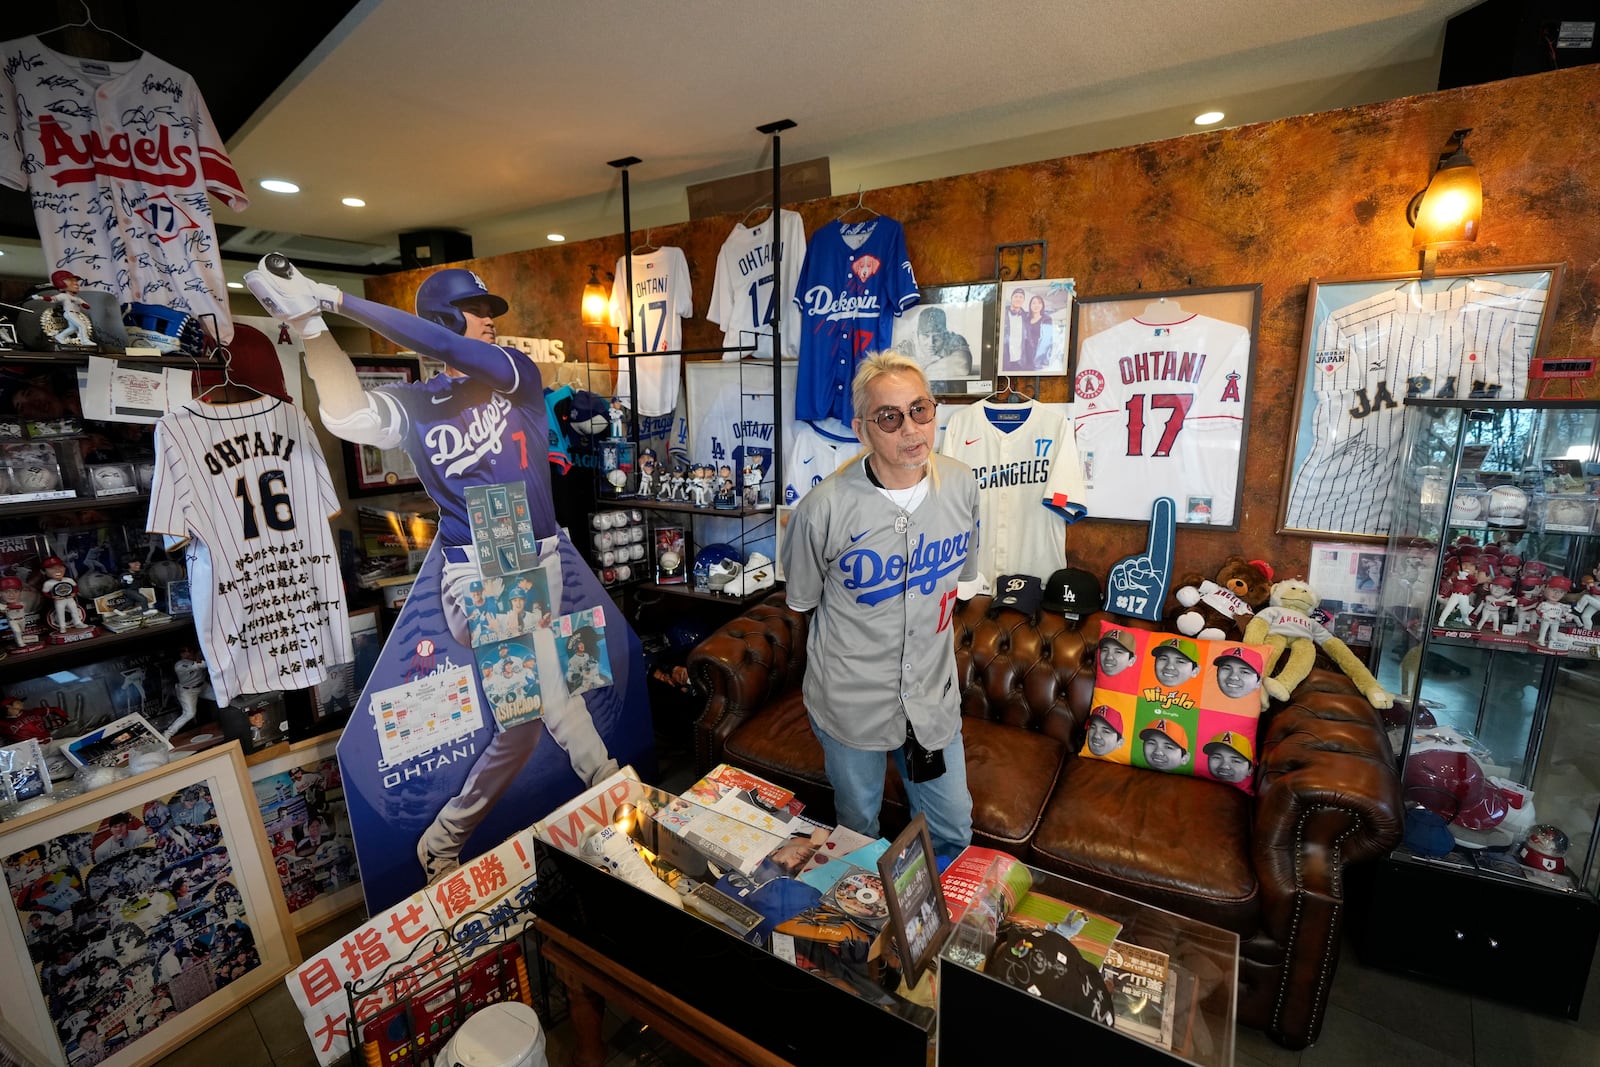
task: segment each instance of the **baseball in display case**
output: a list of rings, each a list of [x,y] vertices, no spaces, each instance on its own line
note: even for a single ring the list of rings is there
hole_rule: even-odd
[[[87,465],[86,470],[90,494],[98,498],[138,494],[139,490],[134,465],[130,463],[101,463]]]
[[[654,543],[656,580],[658,584],[684,584],[687,580],[686,540],[683,526],[674,524],[658,524],[654,529]]]

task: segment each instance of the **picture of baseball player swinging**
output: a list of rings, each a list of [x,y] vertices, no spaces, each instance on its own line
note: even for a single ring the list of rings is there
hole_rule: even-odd
[[[416,316],[308,280],[282,255],[270,254],[245,280],[268,311],[294,325],[304,337],[306,368],[316,385],[321,418],[331,432],[356,444],[405,449],[440,513],[439,531],[338,749],[369,909],[387,906],[513,833],[625,763],[649,764],[651,728],[643,674],[630,667],[643,659],[637,639],[556,520],[546,455],[547,417],[539,366],[516,348],[498,346],[495,321],[510,306],[471,271],[453,267],[428,276],[416,291]],[[611,613],[607,635],[609,685],[570,695],[554,628],[538,625],[520,639],[530,645],[535,668],[515,673],[539,678],[539,717],[496,730],[478,672],[477,728],[462,738],[390,765],[383,762],[370,696],[432,673],[475,666],[471,623],[484,580],[473,551],[466,505],[468,487],[523,483],[552,616],[605,606]],[[392,383],[366,390],[321,316],[336,311],[407,348],[442,361],[449,371],[422,383]]]

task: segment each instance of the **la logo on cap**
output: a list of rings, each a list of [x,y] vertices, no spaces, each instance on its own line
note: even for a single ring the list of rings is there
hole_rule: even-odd
[[[1077,599],[1074,592],[1070,585],[1064,587],[1064,588],[1061,598],[1064,602],[1073,602]]]

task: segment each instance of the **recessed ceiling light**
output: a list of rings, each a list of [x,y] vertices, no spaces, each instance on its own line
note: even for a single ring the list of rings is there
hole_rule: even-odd
[[[546,235],[547,240],[554,242],[563,242],[567,239],[564,234],[551,232]]]
[[[240,282],[230,281],[226,283],[227,288],[231,289],[240,290],[244,289],[246,287]]]
[[[1223,120],[1225,116],[1223,112],[1219,111],[1209,111],[1196,116],[1193,124],[1202,126],[1214,124]]]
[[[362,199],[357,197],[345,197],[340,202],[345,206],[355,208],[366,206],[366,202]]]
[[[260,187],[268,191],[279,193],[291,194],[300,192],[300,187],[294,183],[288,181],[276,179],[266,179],[259,182]]]

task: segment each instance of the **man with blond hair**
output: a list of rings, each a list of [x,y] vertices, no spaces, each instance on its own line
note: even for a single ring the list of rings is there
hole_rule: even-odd
[[[864,358],[853,379],[854,431],[866,447],[862,454],[814,487],[797,506],[782,547],[791,608],[811,613],[803,694],[811,724],[822,745],[840,824],[876,838],[887,757],[891,753],[906,787],[913,813],[924,813],[936,851],[951,856],[970,843],[972,803],[967,786],[952,630],[958,580],[975,579],[978,513],[977,485],[968,466],[934,452],[935,409],[927,379],[916,361],[892,351]]]

